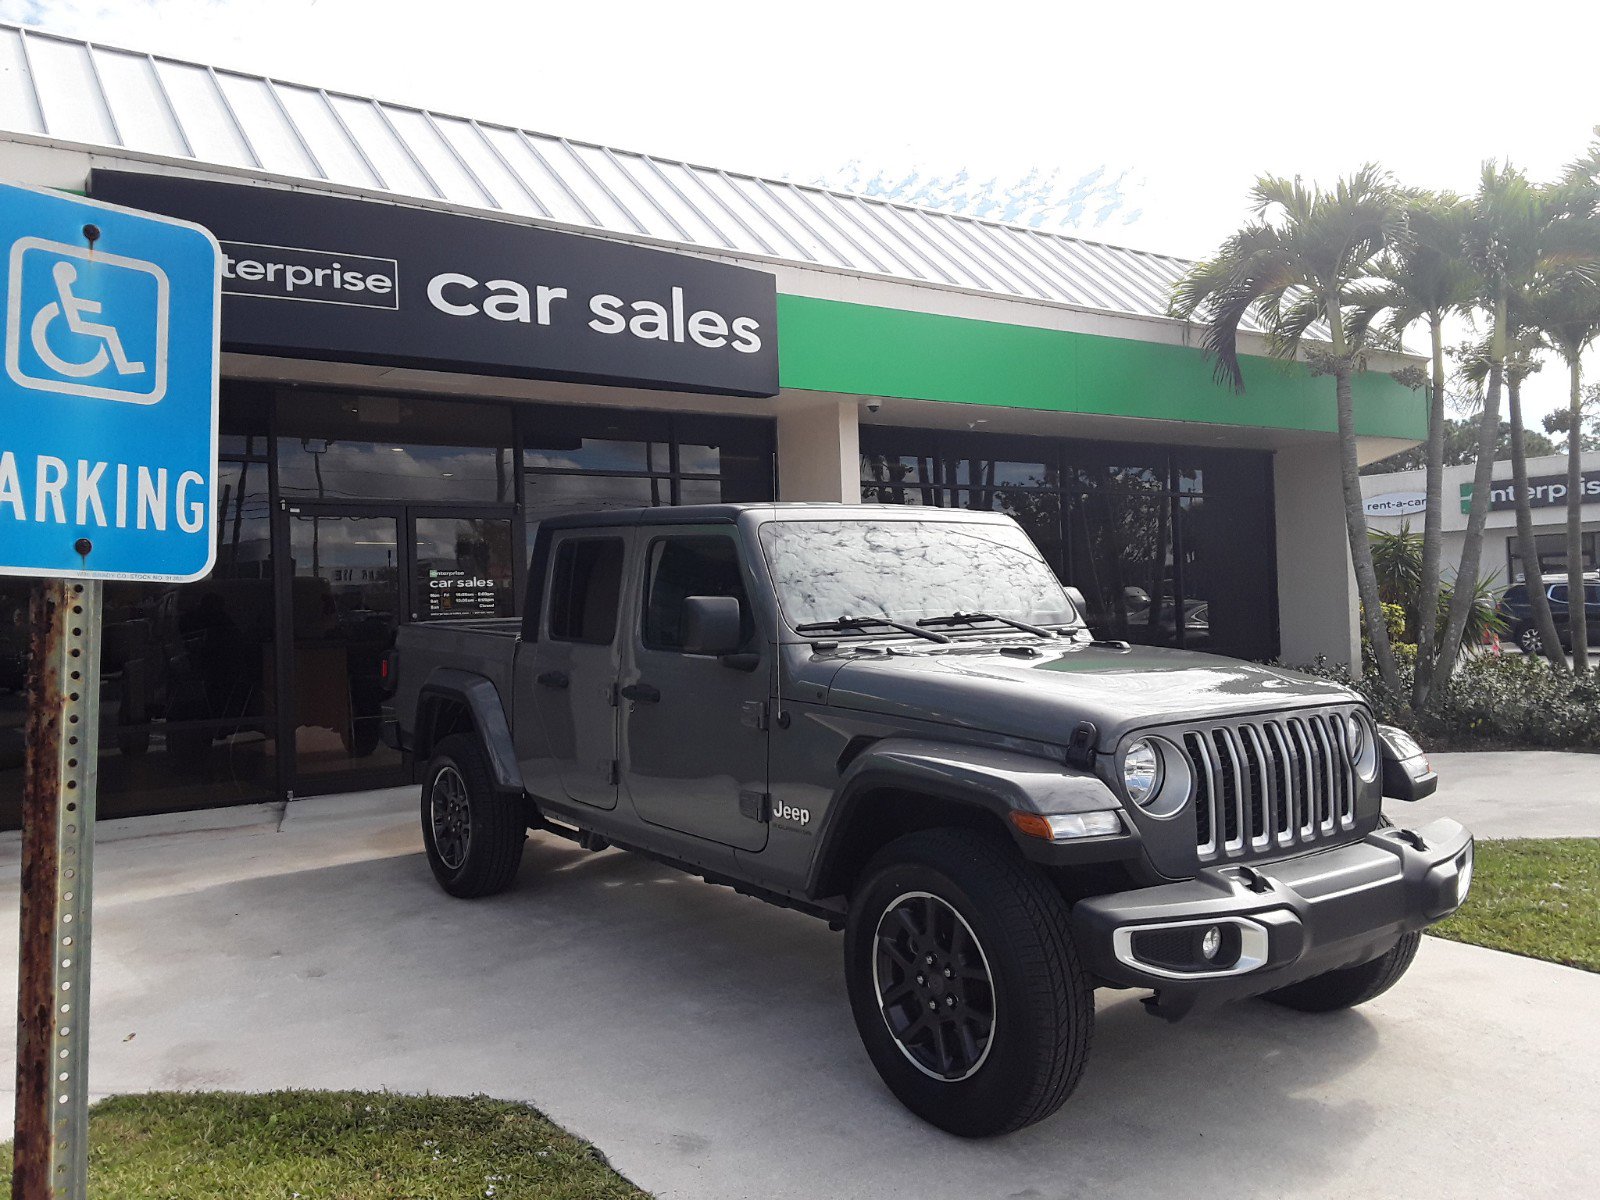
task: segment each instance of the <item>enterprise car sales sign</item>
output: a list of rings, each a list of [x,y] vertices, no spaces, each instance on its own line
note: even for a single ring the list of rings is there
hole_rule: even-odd
[[[0,327],[4,340],[4,368],[0,375],[0,575],[190,581],[212,569],[217,426],[218,246],[204,228],[58,193],[0,183]]]
[[[231,351],[680,391],[768,396],[778,393],[776,278],[765,272],[576,233],[370,201],[167,176],[96,170],[90,184],[95,196],[200,222],[216,234],[223,250],[223,345]]]

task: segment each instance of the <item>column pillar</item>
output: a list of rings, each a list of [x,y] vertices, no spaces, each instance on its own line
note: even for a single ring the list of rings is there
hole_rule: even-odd
[[[812,400],[791,400],[780,409],[777,418],[777,451],[780,500],[789,501],[858,503],[860,499],[859,408],[855,400],[839,400],[831,397]]]

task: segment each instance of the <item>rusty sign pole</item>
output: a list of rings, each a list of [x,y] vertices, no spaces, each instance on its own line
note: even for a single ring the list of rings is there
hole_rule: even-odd
[[[87,1071],[93,832],[95,812],[102,582],[50,578],[34,583],[30,616],[30,656],[22,824],[20,962],[13,1200],[84,1200],[86,1195],[88,1108]]]

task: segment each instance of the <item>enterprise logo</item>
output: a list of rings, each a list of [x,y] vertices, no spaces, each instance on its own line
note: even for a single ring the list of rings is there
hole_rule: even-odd
[[[393,259],[272,245],[223,241],[222,293],[226,294],[393,310],[398,310],[398,263]]]

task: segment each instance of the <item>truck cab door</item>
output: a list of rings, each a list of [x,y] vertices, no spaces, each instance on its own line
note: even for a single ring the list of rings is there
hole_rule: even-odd
[[[604,809],[615,808],[618,796],[616,683],[619,669],[618,640],[628,542],[620,533],[577,531],[555,534],[548,555],[548,575],[541,593],[544,607],[535,643],[523,646],[519,661],[517,720],[520,728],[531,717],[537,729],[519,728],[518,745],[538,748],[522,764],[528,787],[535,795],[559,792],[572,800]]]
[[[684,528],[641,532],[636,571],[641,572],[640,618],[627,633],[620,689],[621,760],[623,785],[641,820],[749,852],[765,847],[771,652],[758,631],[738,541],[726,527]],[[731,596],[740,600],[740,653],[720,656],[685,653],[684,602],[691,596]]]

